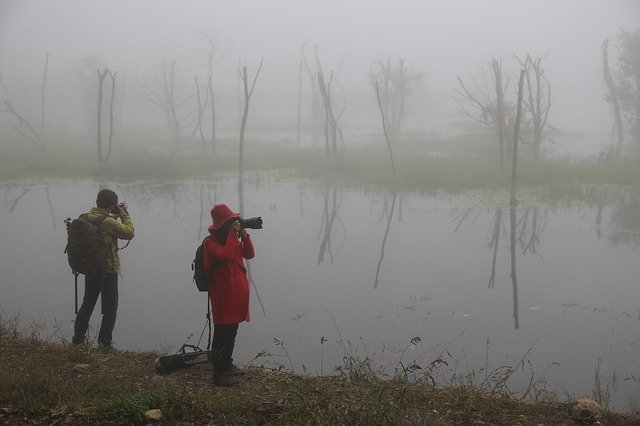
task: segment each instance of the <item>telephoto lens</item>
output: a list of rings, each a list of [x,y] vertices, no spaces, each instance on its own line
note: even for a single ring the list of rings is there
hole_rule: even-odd
[[[240,224],[242,228],[255,229],[262,229],[263,225],[263,221],[261,217],[252,217],[254,218],[250,218],[246,219],[240,218]]]

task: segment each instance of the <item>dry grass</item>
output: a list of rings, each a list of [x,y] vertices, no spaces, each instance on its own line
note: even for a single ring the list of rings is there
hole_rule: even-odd
[[[550,402],[533,404],[518,402],[506,395],[497,395],[469,386],[443,388],[409,383],[405,380],[383,380],[360,378],[347,374],[319,377],[272,371],[251,367],[236,386],[229,388],[213,388],[210,381],[211,369],[210,365],[201,365],[166,376],[155,375],[154,367],[155,353],[137,353],[122,351],[105,352],[87,347],[42,342],[35,338],[24,338],[0,325],[0,346],[2,357],[0,372],[0,423],[86,423],[142,424],[146,422],[143,412],[156,407],[163,411],[163,423],[224,424],[356,424],[572,424],[567,405]],[[607,413],[606,424],[638,424],[639,418],[616,413]],[[74,370],[75,364],[89,364],[86,372]]]

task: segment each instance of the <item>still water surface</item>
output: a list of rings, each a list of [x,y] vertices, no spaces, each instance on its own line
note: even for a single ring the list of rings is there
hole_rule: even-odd
[[[251,323],[241,325],[236,346],[236,362],[244,364],[263,353],[254,363],[327,374],[348,355],[371,359],[390,375],[401,360],[406,367],[415,360],[423,366],[440,355],[449,363],[437,375],[442,380],[476,371],[481,382],[484,367],[515,366],[530,348],[523,373],[513,376],[513,389],[527,386],[531,367],[537,376],[548,368],[544,381],[547,388],[577,397],[592,395],[598,361],[602,393],[610,392],[612,408],[624,410],[640,409],[640,208],[623,197],[609,205],[580,205],[553,209],[520,205],[516,211],[516,242],[517,286],[511,280],[509,209],[483,206],[462,197],[395,195],[256,179],[245,187],[245,217],[263,216],[265,229],[251,231],[257,254],[250,267],[256,288],[252,288]],[[239,207],[234,181],[217,184],[149,184],[112,186],[129,207],[136,229],[136,237],[121,254],[120,303],[114,339],[118,349],[173,351],[184,342],[197,343],[205,324],[206,298],[195,290],[190,265],[197,245],[210,222],[209,209],[216,201]],[[20,316],[22,324],[42,323],[41,337],[54,340],[71,339],[74,303],[74,283],[63,253],[66,237],[63,219],[89,210],[95,199],[97,184],[63,184],[50,186],[0,186],[0,313],[5,319]],[[94,311],[91,333],[95,335],[100,315]],[[200,346],[206,346],[206,330]]]

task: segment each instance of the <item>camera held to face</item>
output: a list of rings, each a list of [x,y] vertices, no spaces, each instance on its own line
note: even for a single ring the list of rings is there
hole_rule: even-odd
[[[250,229],[262,229],[263,225],[263,220],[259,217],[252,217],[254,218],[242,219],[244,218],[239,218],[239,220],[241,228]]]

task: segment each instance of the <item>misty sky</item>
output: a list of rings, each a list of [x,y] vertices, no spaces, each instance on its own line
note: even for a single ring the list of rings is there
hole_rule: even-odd
[[[320,45],[320,56],[327,69],[337,69],[343,59],[342,84],[348,89],[366,90],[371,61],[378,57],[404,57],[412,68],[428,73],[423,89],[450,102],[456,75],[473,72],[493,57],[503,58],[508,68],[516,68],[511,59],[512,53],[540,55],[549,53],[545,69],[555,91],[556,100],[551,121],[569,131],[610,131],[608,107],[602,100],[604,89],[601,74],[601,42],[606,37],[614,37],[620,28],[633,29],[640,26],[640,0],[615,1],[510,1],[393,1],[389,0],[361,1],[182,1],[46,1],[0,0],[0,67],[5,74],[38,76],[45,52],[51,53],[51,72],[64,73],[68,65],[87,55],[97,55],[111,68],[130,75],[144,73],[164,58],[179,59],[196,69],[202,31],[216,31],[221,40],[233,40],[233,48],[219,64],[217,70],[218,84],[235,85],[235,69],[240,59],[254,69],[262,56],[265,64],[259,89],[269,94],[282,89],[295,91],[300,44],[305,41]]]

